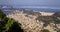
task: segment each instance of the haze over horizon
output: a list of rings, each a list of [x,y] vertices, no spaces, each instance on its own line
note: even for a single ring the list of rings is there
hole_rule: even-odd
[[[0,5],[5,5],[3,4],[7,5],[11,5],[15,7],[20,7],[25,6],[23,7],[28,6],[32,7],[30,8],[34,7],[38,7],[39,8],[40,7],[45,8],[49,7],[47,8],[56,8],[60,9],[60,0],[0,0]]]

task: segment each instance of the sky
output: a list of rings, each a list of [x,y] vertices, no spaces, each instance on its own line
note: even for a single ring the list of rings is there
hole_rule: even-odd
[[[33,7],[31,6],[36,7],[45,7],[43,8],[48,7],[49,7],[53,8],[51,7],[56,8],[60,8],[60,0],[0,0],[0,5],[4,4],[8,5],[12,5],[16,7],[23,6],[29,6]]]

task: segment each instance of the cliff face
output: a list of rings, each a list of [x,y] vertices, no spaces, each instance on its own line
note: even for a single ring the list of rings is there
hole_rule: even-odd
[[[41,13],[39,12],[27,11],[13,11],[13,12],[8,14],[7,17],[13,18],[14,19],[23,25],[21,26],[22,28],[22,30],[23,28],[25,32],[41,32],[45,31],[50,32],[55,32],[59,31],[60,27],[60,23],[57,24],[55,23],[58,19],[60,22],[60,20],[51,15],[52,16],[41,16]],[[57,19],[57,20],[56,21],[56,19]]]

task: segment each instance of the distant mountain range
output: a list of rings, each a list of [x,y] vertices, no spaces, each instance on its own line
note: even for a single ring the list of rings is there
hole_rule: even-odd
[[[41,12],[39,11],[46,12],[56,12],[60,11],[60,9],[56,9],[48,8],[13,8],[13,6],[7,5],[0,5],[0,9],[5,10],[3,11],[8,10],[12,10],[10,9],[19,10],[23,10],[24,9],[36,11]]]

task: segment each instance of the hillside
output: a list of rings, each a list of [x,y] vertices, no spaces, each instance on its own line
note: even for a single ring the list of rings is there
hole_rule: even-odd
[[[43,31],[46,31],[46,32],[57,32],[57,31],[60,31],[60,20],[59,20],[60,18],[59,19],[57,18],[59,16],[55,17],[55,16],[59,14],[57,14],[56,13],[49,16],[49,15],[48,16],[41,16],[41,13],[40,12],[28,11],[27,10],[18,11],[16,10],[16,11],[14,11],[11,13],[8,14],[7,17],[15,19],[17,21],[23,25],[21,27],[22,27],[22,29],[24,29],[25,32],[43,32]],[[45,13],[46,13],[46,12]],[[56,15],[55,15],[56,14]],[[60,15],[60,14],[59,15]]]

